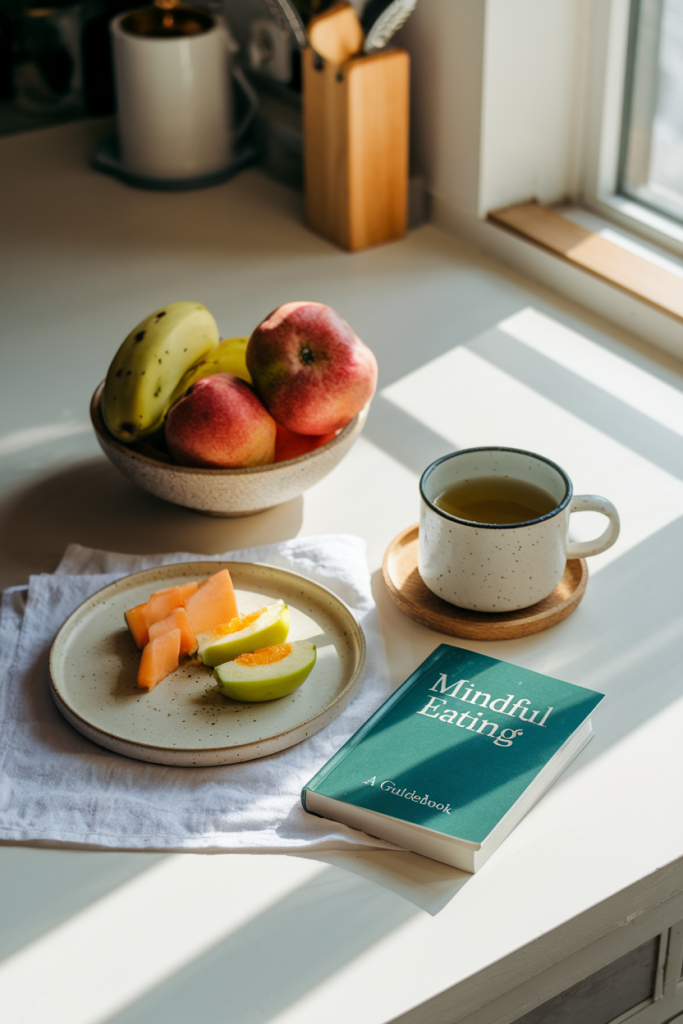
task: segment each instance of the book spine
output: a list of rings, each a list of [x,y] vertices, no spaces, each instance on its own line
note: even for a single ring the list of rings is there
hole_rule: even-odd
[[[306,802],[305,795],[307,790],[315,791],[317,787],[326,777],[365,737],[374,727],[403,697],[420,678],[435,665],[449,648],[449,645],[441,644],[432,653],[381,706],[346,742],[306,785],[302,790],[301,795],[302,806],[306,811]]]

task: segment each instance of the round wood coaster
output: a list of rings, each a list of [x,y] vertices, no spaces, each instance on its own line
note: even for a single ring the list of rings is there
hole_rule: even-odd
[[[472,611],[455,606],[434,595],[425,585],[419,573],[417,564],[418,524],[414,524],[395,537],[386,550],[383,562],[383,576],[390,594],[401,609],[413,619],[430,628],[448,635],[477,640],[499,640],[523,637],[548,629],[569,615],[579,604],[584,594],[588,578],[588,571],[585,559],[569,559],[560,582],[551,595],[531,607],[507,613],[484,613]]]

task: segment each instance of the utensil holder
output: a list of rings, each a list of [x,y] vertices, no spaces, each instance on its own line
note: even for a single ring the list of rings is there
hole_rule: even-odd
[[[304,161],[307,223],[315,231],[346,250],[355,251],[403,237],[406,231],[407,215],[409,144],[409,91],[410,59],[406,50],[396,49],[352,58],[340,66],[321,60],[310,47],[303,52]]]

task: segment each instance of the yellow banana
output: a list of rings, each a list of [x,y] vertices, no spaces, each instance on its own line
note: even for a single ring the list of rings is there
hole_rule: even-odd
[[[102,414],[108,429],[119,440],[129,444],[153,432],[162,425],[178,381],[189,368],[217,345],[220,336],[215,320],[205,306],[195,302],[183,301],[169,304],[146,318],[129,334],[120,347],[109,368],[102,397]]]
[[[174,404],[185,392],[189,387],[202,377],[212,374],[223,372],[231,373],[250,384],[252,379],[246,367],[245,355],[249,337],[235,337],[237,338],[224,339],[198,362],[189,368],[178,383],[171,397],[170,405]]]

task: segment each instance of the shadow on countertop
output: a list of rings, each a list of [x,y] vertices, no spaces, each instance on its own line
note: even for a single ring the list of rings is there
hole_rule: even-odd
[[[163,501],[135,487],[104,459],[97,458],[70,465],[15,491],[0,504],[0,587],[26,582],[28,574],[53,571],[69,543],[127,553],[148,553],[174,551],[202,554],[218,554],[238,548],[254,546],[290,539],[298,534],[303,520],[303,498],[299,497],[278,507],[247,517],[228,519],[209,517]]]

